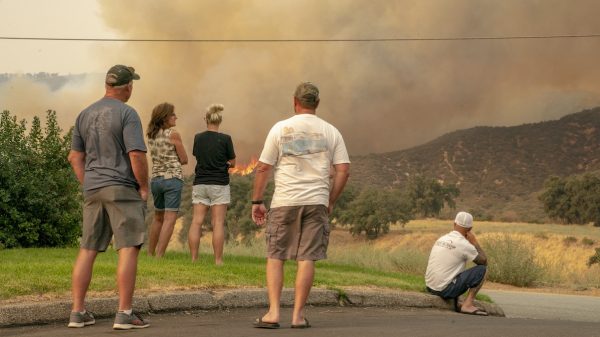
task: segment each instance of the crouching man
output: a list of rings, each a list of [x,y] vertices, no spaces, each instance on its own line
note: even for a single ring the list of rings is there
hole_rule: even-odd
[[[453,227],[453,231],[439,238],[434,244],[429,257],[425,280],[428,291],[445,299],[453,299],[456,311],[461,313],[488,316],[487,312],[475,306],[474,302],[476,295],[484,283],[487,267],[487,257],[477,241],[472,229],[473,223],[473,218],[471,214],[464,212],[459,212],[456,216]],[[468,294],[462,306],[458,306],[458,297],[468,290]],[[465,270],[467,261],[472,261],[477,265],[472,268]]]

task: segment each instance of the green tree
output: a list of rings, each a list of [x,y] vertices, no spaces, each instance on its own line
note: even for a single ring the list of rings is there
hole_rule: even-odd
[[[347,208],[341,212],[339,221],[349,227],[349,231],[354,235],[359,235],[364,232],[368,238],[373,239],[381,235],[389,232],[389,227],[390,223],[398,222],[404,224],[414,218],[412,211],[411,201],[405,197],[401,191],[397,190],[379,189],[371,187],[365,187],[360,192],[352,201],[348,203]]]
[[[545,211],[550,218],[557,219],[565,223],[572,224],[584,224],[593,221],[595,226],[600,226],[600,178],[589,174],[581,176],[573,176],[564,178],[554,177],[549,178],[545,183],[545,191],[540,195],[539,200],[543,203]]]
[[[335,206],[331,215],[330,216],[330,220],[335,222],[336,224],[342,215],[348,208],[351,202],[358,196],[360,192],[360,188],[350,182],[345,186],[345,187],[342,193],[336,202]]]
[[[412,207],[414,212],[419,214],[424,217],[437,217],[445,205],[451,208],[455,208],[455,202],[454,200],[460,193],[459,189],[454,185],[445,186],[436,180],[431,178],[427,178],[419,175],[410,178],[407,188],[407,194],[412,203]]]
[[[58,125],[55,112],[50,110],[46,114],[46,125],[43,129],[39,118],[35,116],[28,134],[25,120],[19,121],[6,110],[0,117],[0,246],[8,248],[15,247],[37,247],[66,246],[75,244],[80,233],[81,199],[78,183],[73,174],[66,158],[70,147],[71,132],[61,137],[62,131]]]

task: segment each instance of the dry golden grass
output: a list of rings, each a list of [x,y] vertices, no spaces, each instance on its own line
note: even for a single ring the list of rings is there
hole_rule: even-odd
[[[583,289],[600,288],[600,265],[587,266],[587,261],[595,252],[595,248],[600,246],[600,228],[590,225],[533,224],[525,223],[478,222],[474,223],[474,230],[483,246],[487,240],[494,240],[506,235],[526,246],[533,247],[536,263],[545,271],[538,282],[538,286],[562,287],[574,289]],[[374,247],[388,251],[392,251],[400,249],[415,249],[428,253],[432,245],[439,236],[451,230],[452,220],[433,220],[428,219],[411,221],[403,227],[393,225],[390,234],[377,240]]]
[[[600,228],[589,225],[532,224],[522,223],[481,222],[476,221],[473,229],[483,246],[490,240],[498,240],[506,235],[526,246],[534,248],[534,262],[542,268],[543,273],[536,282],[536,286],[567,290],[588,290],[595,294],[600,287],[600,265],[588,267],[586,263],[596,247],[600,247]],[[333,263],[356,265],[387,271],[399,271],[422,275],[425,270],[430,249],[437,238],[451,230],[452,220],[442,220],[426,219],[412,221],[404,226],[392,225],[389,233],[375,240],[367,240],[364,236],[352,237],[344,227],[337,227],[331,234],[328,260]],[[259,232],[252,246],[228,244],[224,254],[255,256],[264,256],[264,239]],[[201,239],[201,251],[206,253],[213,251],[210,242],[212,233],[208,232]],[[187,251],[187,244],[173,241],[168,248],[177,251]],[[174,233],[173,238],[179,237]]]

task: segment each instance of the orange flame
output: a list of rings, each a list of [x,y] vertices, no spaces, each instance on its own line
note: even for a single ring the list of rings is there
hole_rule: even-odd
[[[236,164],[236,166],[235,167],[230,169],[229,172],[232,174],[237,174],[243,176],[251,174],[254,170],[258,163],[258,159],[256,157],[252,157],[250,161],[247,165],[240,164]]]

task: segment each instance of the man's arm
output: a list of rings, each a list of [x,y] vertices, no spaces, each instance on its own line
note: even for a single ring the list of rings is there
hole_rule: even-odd
[[[256,169],[252,197],[252,201],[262,201],[264,192],[268,181],[269,176],[272,166],[265,163],[259,161]],[[263,202],[259,204],[252,204],[252,218],[254,222],[258,225],[262,225],[265,223],[267,210]]]
[[[70,150],[67,158],[79,182],[83,185],[85,169],[85,156],[86,158],[85,152],[81,152],[73,150]]]
[[[467,234],[466,238],[476,249],[478,253],[478,254],[473,261],[475,264],[480,265],[487,265],[487,257],[485,253],[479,244],[474,234],[470,230]]]
[[[133,172],[136,179],[139,185],[139,192],[142,200],[147,201],[148,195],[148,165],[145,151],[133,150],[128,153],[131,163]]]
[[[328,209],[330,214],[332,213],[335,203],[342,192],[346,184],[349,177],[349,171],[350,163],[344,163],[342,164],[337,164],[333,166],[335,171],[333,175],[333,180],[329,198],[329,204]]]

